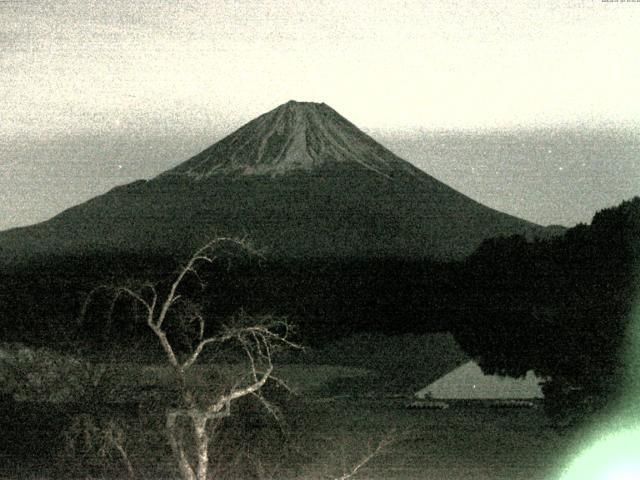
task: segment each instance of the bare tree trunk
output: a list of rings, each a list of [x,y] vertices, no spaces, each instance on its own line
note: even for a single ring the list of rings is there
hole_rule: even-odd
[[[114,445],[117,450],[120,454],[123,462],[127,470],[128,478],[131,480],[135,480],[135,472],[126,451],[120,442],[115,441]]]
[[[181,443],[178,440],[176,434],[176,423],[178,415],[175,411],[167,413],[166,427],[170,445],[177,464],[180,476],[182,480],[196,480],[196,476],[189,462],[183,447]]]
[[[288,339],[291,327],[286,320],[268,315],[256,318],[248,317],[243,313],[231,323],[222,325],[218,335],[205,337],[206,318],[199,306],[182,297],[180,287],[186,275],[193,275],[205,288],[195,266],[201,263],[213,264],[216,260],[215,249],[225,243],[238,246],[245,252],[258,254],[246,241],[225,237],[219,237],[209,242],[194,253],[185,266],[180,269],[168,292],[159,294],[155,284],[147,281],[136,288],[125,286],[108,287],[103,286],[93,290],[88,296],[82,308],[83,319],[94,292],[104,287],[113,292],[111,313],[120,295],[127,297],[146,310],[146,323],[158,340],[169,364],[175,373],[175,379],[182,398],[182,410],[167,411],[166,424],[167,436],[182,480],[207,480],[209,457],[208,449],[210,440],[206,428],[209,419],[230,416],[230,403],[248,395],[256,395],[272,411],[268,404],[260,395],[260,390],[272,376],[273,369],[272,354],[278,346],[301,348]],[[187,387],[187,372],[197,361],[206,345],[219,345],[234,341],[246,354],[248,363],[246,375],[242,375],[238,382],[232,389],[205,405],[198,405],[196,391]],[[191,338],[195,346],[185,359],[175,352],[167,333],[165,322],[170,322],[172,317],[169,313],[179,301],[181,306],[175,314],[187,322],[198,326],[198,332]],[[179,432],[178,416],[187,416],[190,420],[190,432],[195,438],[195,459],[189,442],[189,456]],[[125,451],[118,447],[130,475],[132,471]]]
[[[206,430],[207,420],[206,414],[197,413],[192,416],[192,420],[194,428],[198,461],[197,474],[197,480],[207,480],[207,476],[209,463],[208,451],[209,445],[209,438]]]

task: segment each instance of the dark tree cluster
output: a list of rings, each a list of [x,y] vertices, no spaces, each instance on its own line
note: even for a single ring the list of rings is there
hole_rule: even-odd
[[[7,267],[0,271],[0,335],[4,341],[26,343],[36,345],[63,346],[79,341],[78,318],[87,294],[97,285],[122,281],[129,278],[162,278],[168,276],[177,265],[174,259],[166,256],[115,252],[110,254],[96,254],[43,257],[27,264]],[[128,330],[98,330],[93,340],[102,341],[113,335],[127,335]]]
[[[598,212],[589,226],[582,224],[568,230],[565,235],[551,240],[529,242],[518,236],[485,241],[479,249],[464,262],[460,282],[465,295],[460,300],[461,314],[454,329],[457,340],[471,356],[478,358],[484,371],[518,377],[532,369],[539,375],[549,379],[545,386],[546,403],[550,413],[560,421],[567,421],[567,416],[597,411],[616,400],[632,372],[627,372],[625,356],[631,312],[636,296],[640,263],[640,198],[635,198],[618,206]]]

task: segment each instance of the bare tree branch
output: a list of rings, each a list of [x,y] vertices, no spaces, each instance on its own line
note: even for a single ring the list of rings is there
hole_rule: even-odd
[[[188,459],[182,443],[177,438],[176,434],[178,413],[176,412],[168,412],[166,419],[166,429],[169,439],[170,446],[175,457],[182,480],[196,480],[195,473]]]
[[[183,371],[185,371],[191,367],[197,360],[199,356],[202,352],[205,346],[212,343],[224,343],[227,339],[223,337],[210,337],[200,341],[194,350],[189,356],[180,366]]]
[[[357,464],[352,467],[350,471],[344,473],[339,477],[334,478],[333,480],[345,480],[349,479],[353,477],[367,464],[375,457],[377,456],[393,442],[393,441],[389,433],[388,435],[378,442],[375,448],[369,447],[368,453],[360,459]]]
[[[172,284],[166,299],[163,303],[156,324],[160,328],[164,322],[169,309],[174,302],[177,296],[177,290],[183,281],[186,275],[191,272],[198,275],[194,267],[197,262],[203,261],[209,263],[213,263],[216,257],[206,255],[207,251],[212,251],[215,247],[221,244],[228,243],[247,249],[247,245],[245,241],[236,239],[232,237],[219,237],[204,245],[193,254],[185,266],[181,268],[176,278]]]
[[[292,388],[284,380],[280,378],[273,375],[273,374],[270,376],[270,380],[284,388],[286,391],[292,394],[296,394],[296,391]]]
[[[147,301],[141,294],[127,287],[120,287],[116,293],[116,295],[121,295],[119,294],[125,293],[132,298],[144,306],[149,314],[152,314],[153,312],[152,304]]]
[[[182,395],[183,408],[168,411],[165,425],[170,444],[182,480],[207,480],[209,457],[208,448],[210,440],[207,428],[207,421],[230,415],[231,402],[249,395],[255,396],[276,419],[279,414],[278,409],[261,396],[260,390],[272,377],[273,367],[272,355],[282,348],[302,348],[289,339],[293,329],[286,320],[269,315],[252,317],[242,312],[228,324],[222,325],[218,334],[206,337],[206,319],[199,306],[189,301],[180,289],[188,275],[193,275],[203,289],[205,284],[197,269],[198,265],[203,263],[212,264],[218,260],[217,250],[226,245],[235,247],[239,251],[260,257],[260,253],[244,238],[218,237],[198,249],[177,272],[167,291],[162,289],[162,296],[154,284],[147,282],[137,287],[126,286],[110,287],[102,286],[95,289],[88,295],[82,310],[83,319],[90,302],[98,290],[106,289],[112,293],[110,317],[118,299],[125,296],[145,308],[147,325],[157,338],[173,370]],[[247,371],[229,391],[221,394],[212,400],[197,395],[195,390],[187,384],[186,372],[195,364],[208,345],[234,343],[243,350],[248,362]],[[197,342],[184,359],[168,337],[167,324],[169,317],[177,320],[179,328],[188,333],[190,345]],[[190,460],[182,440],[178,436],[178,420],[181,416],[188,418],[195,443],[195,459]],[[280,379],[274,380],[286,386]]]
[[[232,390],[229,394],[221,396],[218,401],[210,405],[207,409],[208,412],[215,413],[221,411],[224,406],[240,398],[255,392],[264,386],[269,378],[273,369],[273,365],[270,365],[265,371],[260,374],[260,378],[256,381],[245,387]]]
[[[78,323],[81,324],[86,320],[86,315],[89,307],[93,300],[95,295],[100,291],[104,290],[108,291],[113,290],[113,287],[106,285],[101,285],[92,289],[87,295],[82,305],[80,313],[78,320]]]

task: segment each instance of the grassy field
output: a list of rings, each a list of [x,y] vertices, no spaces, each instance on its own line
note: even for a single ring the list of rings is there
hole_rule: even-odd
[[[368,442],[375,443],[386,435],[394,442],[363,468],[362,478],[391,479],[478,480],[482,479],[527,480],[552,478],[568,441],[553,432],[541,409],[493,409],[476,405],[455,406],[446,410],[408,410],[402,400],[361,400],[347,399],[324,404],[318,403],[306,406],[310,429],[317,433],[318,438],[333,439],[344,449],[347,464],[353,464],[353,459],[366,453]],[[331,452],[324,460],[316,462],[316,474],[341,456]],[[311,469],[309,477],[315,476]]]
[[[521,480],[551,479],[568,441],[553,432],[540,409],[494,409],[478,406],[461,406],[443,410],[407,410],[402,400],[337,399],[303,398],[286,412],[286,421],[291,424],[294,446],[300,452],[292,463],[280,466],[275,457],[280,455],[278,441],[262,441],[259,449],[268,473],[262,478],[337,478],[348,472],[382,440],[390,440],[389,444],[359,471],[355,478],[384,479],[479,480],[486,479]],[[32,459],[21,465],[19,456],[10,460],[14,466],[4,473],[13,475],[0,478],[38,478],[36,469],[41,465]],[[158,455],[156,474],[160,474],[162,458],[167,452],[161,436],[147,446],[149,458]],[[254,432],[243,422],[244,438],[253,437],[263,425]],[[261,478],[249,468],[246,478]]]
[[[364,368],[334,365],[277,364],[275,368],[277,377],[285,382],[294,392],[310,394],[325,390],[330,385],[335,383],[353,381],[357,379],[371,377],[374,373]],[[170,385],[174,383],[173,374],[168,367],[150,366],[141,367],[135,364],[127,363],[120,363],[111,379],[113,383],[122,386],[126,385],[133,387],[160,385]],[[193,384],[199,384],[211,377],[213,371],[217,370],[219,374],[232,378],[237,377],[239,372],[246,371],[246,364],[220,364],[210,365],[203,364],[192,367],[188,374],[188,381]]]
[[[391,442],[359,470],[354,478],[386,479],[477,480],[491,479],[518,480],[551,479],[568,446],[568,438],[557,436],[541,409],[494,409],[475,404],[457,404],[446,410],[414,410],[405,408],[410,398],[387,398],[358,390],[359,380],[375,381],[376,375],[363,368],[334,365],[278,365],[278,376],[288,382],[299,394],[293,397],[282,391],[270,391],[283,406],[286,434],[256,405],[238,405],[233,416],[223,420],[212,444],[212,458],[219,478],[332,479],[348,473],[383,440]],[[95,406],[75,403],[71,400],[54,403],[39,401],[10,402],[2,413],[2,436],[0,459],[0,478],[88,478],[88,467],[73,464],[75,459],[58,455],[64,443],[62,434],[78,413]],[[134,464],[139,465],[142,478],[170,478],[172,464],[163,430],[164,412],[150,403],[130,409],[140,388],[163,388],[173,383],[167,369],[120,362],[103,379],[113,386],[115,398],[102,400],[106,403],[120,401],[123,405],[111,410],[91,410],[96,417],[118,415],[126,431],[126,444]],[[118,478],[123,472],[116,458],[105,458],[107,477],[101,477],[103,464],[90,464],[96,478]],[[191,381],[197,384],[212,376],[212,366],[203,365],[194,369]],[[236,365],[222,365],[218,370],[232,376]]]

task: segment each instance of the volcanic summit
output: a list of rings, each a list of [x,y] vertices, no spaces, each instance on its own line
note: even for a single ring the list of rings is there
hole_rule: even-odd
[[[276,176],[295,171],[311,172],[329,167],[347,166],[358,167],[389,177],[398,172],[415,172],[413,167],[390,152],[324,103],[318,103],[290,101],[258,117],[235,132],[167,173],[188,176],[197,180],[218,174],[264,175]]]
[[[246,235],[275,258],[427,258],[459,258],[473,251],[483,239],[501,235],[523,234],[531,236],[546,236],[546,230],[542,227],[486,207],[447,186],[394,154],[325,104],[290,101],[258,117],[190,159],[148,181],[139,181],[113,189],[105,194],[65,211],[46,222],[0,233],[0,250],[5,258],[19,261],[40,255],[104,252],[183,252],[216,235]]]

